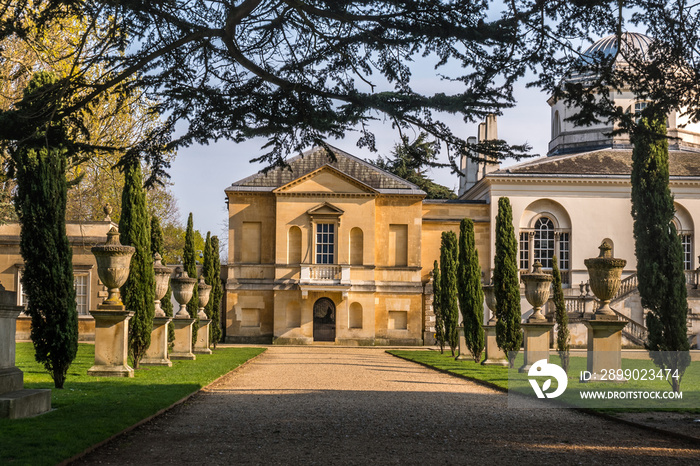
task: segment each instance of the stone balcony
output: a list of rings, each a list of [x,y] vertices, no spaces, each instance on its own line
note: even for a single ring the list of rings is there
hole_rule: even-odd
[[[299,285],[302,291],[302,298],[308,297],[308,291],[340,291],[345,298],[351,285],[350,274],[350,265],[322,264],[302,264],[300,268],[300,276]]]

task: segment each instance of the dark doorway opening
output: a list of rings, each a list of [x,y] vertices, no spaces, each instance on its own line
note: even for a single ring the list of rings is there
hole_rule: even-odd
[[[313,335],[314,341],[335,342],[336,318],[336,312],[335,305],[331,299],[323,297],[317,300],[314,305],[313,312]]]

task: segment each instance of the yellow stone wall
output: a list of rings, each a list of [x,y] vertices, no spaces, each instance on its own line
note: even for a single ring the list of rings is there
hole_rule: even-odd
[[[422,261],[421,277],[424,282],[428,280],[435,260],[439,262],[440,254],[441,236],[443,231],[453,231],[459,237],[459,224],[463,218],[470,218],[474,221],[475,229],[475,242],[479,257],[479,262],[484,274],[488,272],[492,253],[490,239],[489,205],[484,203],[436,203],[429,201],[424,201],[422,208]],[[485,281],[489,278],[485,276]]]
[[[322,169],[274,190],[253,193],[229,191],[229,267],[225,308],[227,342],[272,341],[276,343],[310,344],[314,341],[313,324],[313,305],[321,297],[331,298],[336,308],[336,343],[364,345],[399,344],[423,344],[424,334],[423,285],[428,279],[433,259],[439,257],[440,234],[446,230],[458,231],[460,218],[475,218],[477,241],[481,256],[488,257],[488,205],[476,203],[425,203],[421,195],[379,193],[335,171]],[[325,285],[312,281],[302,282],[302,270],[315,270],[315,223],[332,223],[336,224],[335,255],[336,271],[348,268],[349,283]],[[260,232],[259,262],[251,261],[250,257],[257,257],[256,244],[251,244],[251,230]],[[259,227],[251,227],[256,221]]]

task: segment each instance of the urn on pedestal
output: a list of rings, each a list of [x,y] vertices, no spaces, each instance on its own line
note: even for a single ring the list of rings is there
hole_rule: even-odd
[[[170,359],[180,359],[193,360],[197,358],[192,351],[193,347],[192,340],[192,327],[195,319],[190,317],[186,307],[188,302],[192,299],[194,287],[196,283],[196,279],[189,277],[187,273],[182,267],[178,267],[176,273],[176,277],[171,279],[171,286],[173,290],[173,295],[179,305],[179,310],[173,319],[175,338],[173,345],[173,350],[170,354]]]
[[[155,312],[153,322],[153,327],[151,337],[151,344],[147,350],[144,358],[142,359],[141,364],[146,365],[160,365],[171,366],[172,364],[168,356],[168,324],[173,319],[167,316],[161,307],[161,300],[167,291],[170,280],[171,271],[169,267],[165,266],[161,263],[161,256],[155,252],[154,257],[155,287]]]
[[[209,326],[211,321],[204,311],[205,308],[208,303],[212,286],[206,284],[202,275],[200,276],[198,284],[198,299],[199,309],[198,313],[199,323],[199,329],[197,333],[197,340],[194,347],[194,353],[199,354],[211,354],[211,351],[209,347]]]
[[[485,358],[481,365],[491,365],[508,366],[509,362],[504,352],[498,347],[496,337],[496,327],[497,319],[495,314],[496,310],[496,300],[493,285],[483,285],[485,301],[486,305],[491,313],[491,317],[487,325],[484,325],[485,341]]]
[[[107,234],[107,240],[105,244],[93,247],[91,250],[96,259],[98,275],[103,284],[108,288],[108,297],[103,303],[97,306],[96,310],[90,312],[95,320],[95,363],[88,371],[88,375],[100,376],[133,377],[133,370],[128,364],[128,320],[133,316],[133,312],[126,310],[121,300],[119,288],[125,283],[129,275],[130,262],[135,250],[133,247],[120,245],[118,238],[119,234],[116,228],[112,227]]]
[[[620,288],[622,270],[626,264],[625,260],[612,257],[611,246],[604,240],[600,247],[600,255],[596,258],[585,259],[584,263],[589,271],[591,289],[600,302],[600,306],[589,321],[584,322],[588,330],[587,355],[587,369],[591,376],[590,381],[602,379],[601,374],[605,371],[615,371],[621,368],[621,350],[622,338],[621,331],[627,325],[627,321],[620,321],[615,312],[610,306],[610,302]]]
[[[533,312],[525,324],[522,324],[523,331],[524,363],[519,369],[520,372],[527,372],[534,363],[542,359],[549,360],[549,333],[555,325],[547,321],[541,311],[542,306],[546,303],[549,298],[551,284],[553,276],[542,271],[542,265],[539,261],[535,261],[532,272],[522,275],[521,278],[525,284],[525,295],[527,300],[533,307]]]

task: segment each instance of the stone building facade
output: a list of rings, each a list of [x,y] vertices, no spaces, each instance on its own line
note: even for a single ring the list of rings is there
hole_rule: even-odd
[[[477,241],[481,251],[488,251],[488,205],[482,201],[426,201],[424,192],[414,185],[338,149],[333,150],[334,157],[329,157],[325,149],[317,148],[289,161],[289,168],[279,168],[238,181],[226,190],[229,214],[229,254],[224,315],[227,342],[308,343],[323,341],[341,344],[374,345],[417,345],[432,341],[432,312],[430,294],[425,294],[434,260],[439,258],[440,237],[443,231],[458,231],[461,218],[474,218],[477,223]]]

